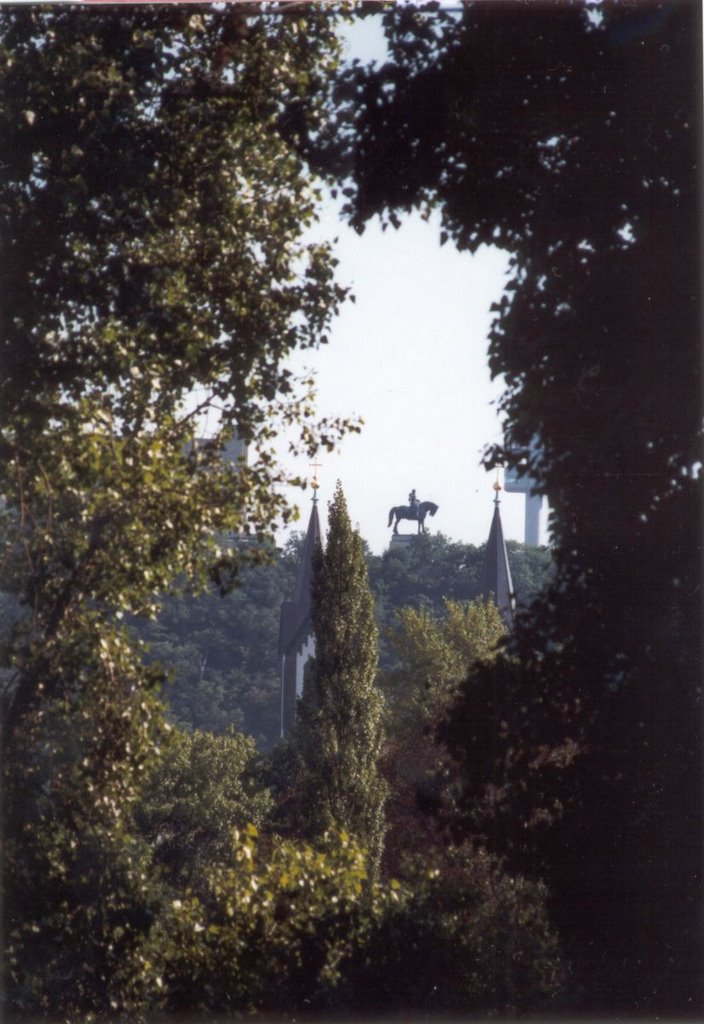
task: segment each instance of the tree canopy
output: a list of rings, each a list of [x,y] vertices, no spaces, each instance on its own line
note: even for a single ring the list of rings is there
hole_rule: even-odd
[[[378,631],[374,618],[374,601],[369,585],[362,540],[352,526],[340,482],[328,507],[328,532],[324,549],[315,552],[311,588],[311,617],[316,651],[304,689],[294,742],[302,760],[305,797],[303,811],[315,835],[334,829],[352,833],[368,852],[371,875],[377,874],[383,848],[386,789],[379,766],[384,736],[384,701],[376,682],[378,659]]]
[[[141,7],[3,7],[0,11],[0,214],[0,471],[3,607],[9,618],[2,634],[3,930],[8,1001],[28,1018],[130,1017],[161,1010],[301,1012],[307,1006],[385,1008],[403,967],[417,969],[407,1000],[425,1013],[439,991],[446,1007],[511,1012],[546,1005],[562,987],[562,958],[545,908],[549,906],[571,964],[570,1010],[698,1016],[701,1012],[701,469],[700,254],[701,10],[695,1],[550,3],[356,6],[356,15],[382,17],[389,60],[339,69],[338,7],[293,4]],[[317,749],[322,811],[315,848],[243,827],[228,853],[221,823],[267,814],[251,742],[238,737],[177,737],[171,748],[158,691],[165,679],[127,623],[156,615],[163,596],[211,582],[226,592],[244,564],[271,556],[271,527],[288,515],[270,445],[279,426],[296,425],[304,449],[330,444],[348,424],[315,421],[308,381],[295,382],[281,362],[288,352],[323,342],[343,296],[329,246],[309,241],[318,199],[315,172],[336,180],[358,231],[374,215],[395,226],[406,212],[440,210],[442,243],[470,250],[496,244],[510,252],[510,280],[495,310],[489,353],[491,370],[504,378],[505,443],[486,460],[525,464],[552,506],[555,568],[548,587],[521,615],[504,653],[443,688],[444,723],[427,744],[444,743],[458,783],[450,822],[452,844],[420,859],[403,882],[368,880],[379,861],[383,785],[375,769],[382,737],[381,704],[373,688],[377,632],[362,549],[337,495],[330,544],[317,574]],[[455,661],[430,627],[444,597],[459,599],[468,575],[456,544],[416,544],[405,570],[391,553],[382,559],[379,613],[409,602],[406,624],[426,631],[439,663]],[[189,851],[183,864],[158,856],[158,840],[181,826]],[[236,432],[257,456],[230,466],[221,454]],[[230,798],[203,776],[231,755]],[[321,830],[341,824],[360,834],[367,851]],[[205,787],[205,806],[178,802],[190,785]],[[205,414],[215,425],[207,442],[197,443]],[[179,885],[197,874],[198,894]]]
[[[388,735],[384,763],[390,786],[387,816],[389,827],[385,853],[386,863],[394,874],[402,872],[412,851],[425,856],[447,844],[447,835],[442,836],[442,825],[452,804],[454,769],[445,746],[439,739],[439,730],[459,692],[462,682],[478,662],[490,662],[496,657],[507,631],[496,605],[479,598],[465,604],[447,599],[442,615],[438,615],[426,607],[398,609],[386,632],[388,644],[394,655],[393,667],[381,673],[380,683],[388,704]]]
[[[226,734],[218,735],[197,731],[191,734],[174,729],[168,738],[161,758],[148,772],[136,812],[137,827],[154,851],[156,861],[165,867],[175,883],[197,889],[207,866],[228,861],[232,851],[232,831],[249,825],[260,826],[271,808],[271,798],[263,784],[261,757],[257,756],[254,741],[231,728]]]
[[[569,830],[558,832],[547,875],[558,889],[562,923],[587,959],[592,942],[604,951],[610,969],[602,987],[604,1004],[685,1012],[701,1005],[698,855],[702,836],[700,649],[701,414],[700,259],[701,11],[696,2],[645,5],[563,3],[468,5],[456,12],[403,4],[383,13],[390,58],[383,64],[353,67],[339,80],[337,122],[319,149],[319,159],[345,181],[348,215],[360,231],[374,214],[395,225],[410,210],[440,209],[442,240],[474,252],[480,245],[499,245],[511,253],[511,278],[496,309],[489,349],[491,370],[504,376],[505,445],[487,459],[526,464],[551,503],[556,565],[555,583],[518,635],[519,669],[498,665],[486,683],[486,757],[491,758],[491,735],[499,730],[505,780],[514,779],[506,794],[532,791],[528,779],[516,777],[515,749],[526,746],[526,764],[540,764],[540,753],[569,738],[585,755],[570,785],[575,800]],[[576,911],[587,875],[617,911],[612,915]],[[525,819],[517,804],[506,820],[514,820],[514,855]],[[457,743],[466,749],[468,734],[458,722]],[[471,774],[480,793],[487,776]],[[662,948],[678,950],[665,965]],[[478,700],[468,689],[466,711]]]
[[[172,722],[179,727],[221,733],[231,725],[252,736],[261,750],[271,749],[280,737],[280,667],[277,644],[281,603],[291,595],[300,561],[300,536],[295,535],[270,565],[252,566],[241,573],[238,587],[223,598],[215,591],[164,599],[157,620],[135,619],[130,623],[147,647],[149,660],[163,666],[170,674],[161,691]],[[478,597],[484,548],[452,541],[438,533],[417,538],[409,550],[399,555],[391,549],[381,555],[365,554],[369,580],[374,599],[374,613],[379,632],[380,666],[391,669],[398,660],[385,632],[401,607],[424,608],[431,615],[442,616],[445,600],[464,601]],[[549,581],[552,563],[549,550],[512,542],[508,542],[513,580],[520,604],[526,605]]]
[[[304,164],[284,136],[283,123],[291,112],[310,125],[318,117],[338,49],[328,16],[243,18],[240,8],[84,9],[69,6],[0,10],[0,135],[6,156],[0,186],[2,319],[0,323],[0,490],[6,502],[2,525],[4,584],[16,592],[20,613],[7,639],[3,705],[3,793],[5,920],[12,999],[31,1013],[127,1012],[134,994],[120,980],[142,971],[137,951],[150,918],[150,855],[131,827],[143,771],[159,757],[163,715],[154,694],[164,673],[148,665],[124,624],[129,614],[154,615],[163,594],[213,579],[226,590],[241,564],[261,558],[266,546],[245,541],[268,536],[275,521],[288,513],[276,484],[282,478],[268,451],[277,423],[298,423],[303,446],[329,443],[339,428],[313,425],[307,384],[296,385],[281,360],[293,348],[321,343],[344,292],[334,282],[330,249],[303,237],[315,218],[316,188]],[[249,464],[228,465],[221,451],[235,432],[253,448]],[[205,411],[215,425],[207,444],[196,444]],[[225,545],[227,535],[239,534],[242,544]]]

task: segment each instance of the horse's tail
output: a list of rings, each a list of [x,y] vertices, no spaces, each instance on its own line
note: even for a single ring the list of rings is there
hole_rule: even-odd
[[[395,511],[395,507],[392,507],[389,514],[388,524],[386,525],[391,526],[392,524],[393,518]]]

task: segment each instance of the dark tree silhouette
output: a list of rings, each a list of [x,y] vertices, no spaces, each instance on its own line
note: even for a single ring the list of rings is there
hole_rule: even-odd
[[[460,13],[398,8],[384,14],[390,59],[382,66],[352,68],[340,84],[338,116],[318,158],[346,181],[347,212],[358,230],[376,213],[395,225],[406,210],[440,208],[443,241],[474,251],[484,244],[500,245],[511,252],[511,278],[496,308],[489,353],[492,372],[505,376],[506,447],[525,456],[552,505],[557,570],[554,585],[518,631],[516,664],[504,660],[467,691],[451,731],[456,752],[465,758],[467,812],[498,848],[549,878],[557,915],[585,987],[584,1007],[614,1011],[696,1013],[702,1011],[700,898],[701,830],[700,577],[701,449],[699,227],[700,222],[701,24],[699,4],[685,2],[641,5],[611,3],[469,4]],[[487,782],[491,783],[493,825],[488,821]],[[530,455],[530,441],[538,436],[541,452]]]

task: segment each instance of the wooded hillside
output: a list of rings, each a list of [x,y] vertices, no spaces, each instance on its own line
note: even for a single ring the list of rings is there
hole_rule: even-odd
[[[267,750],[280,738],[280,665],[278,655],[279,614],[282,601],[292,595],[302,540],[299,534],[277,555],[274,564],[244,571],[240,587],[223,598],[216,594],[167,600],[158,621],[137,624],[138,633],[150,646],[150,656],[171,671],[172,679],[161,691],[169,706],[171,719],[183,728],[222,732],[230,725],[254,737],[260,749]],[[394,657],[385,641],[383,627],[390,625],[395,613],[404,607],[426,607],[441,614],[444,600],[467,601],[478,596],[485,547],[463,544],[437,534],[418,537],[407,553],[390,550],[379,556],[367,553],[370,582],[376,603],[377,621],[381,629],[381,667],[391,668]],[[527,603],[548,579],[550,554],[547,548],[535,548],[512,541],[507,542],[518,603]]]

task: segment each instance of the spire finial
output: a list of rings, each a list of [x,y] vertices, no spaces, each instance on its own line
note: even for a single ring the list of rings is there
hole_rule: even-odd
[[[317,503],[318,499],[317,492],[320,486],[317,476],[317,471],[322,468],[320,463],[316,461],[309,466],[312,468],[314,472],[311,481],[311,487],[313,490],[313,503]]]
[[[499,480],[499,475],[500,467],[496,466],[496,479],[493,485],[493,487],[495,494],[494,502],[497,506],[500,502],[500,498],[499,496],[502,489],[502,486]]]

